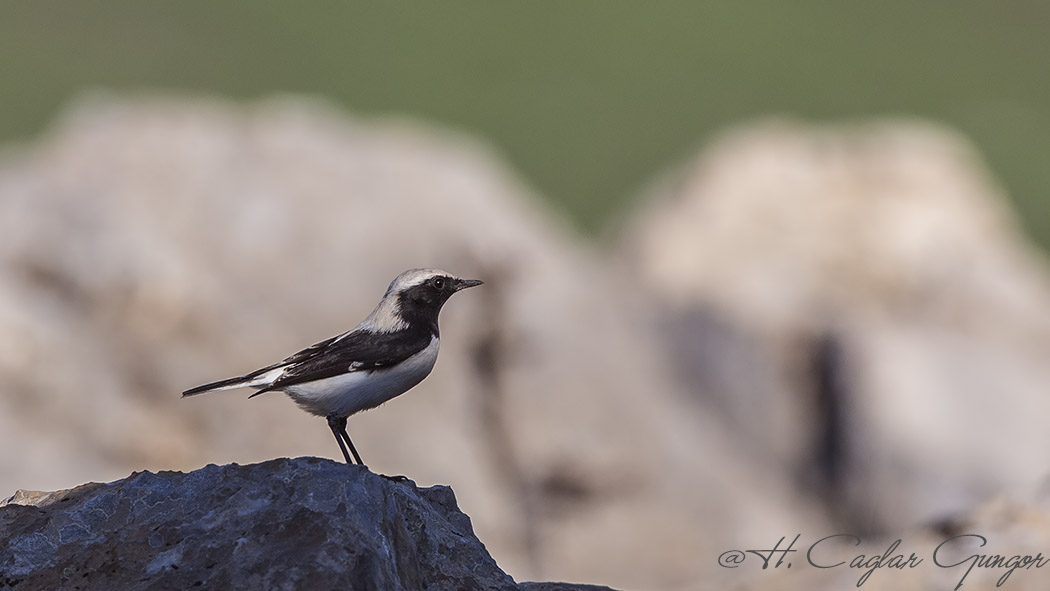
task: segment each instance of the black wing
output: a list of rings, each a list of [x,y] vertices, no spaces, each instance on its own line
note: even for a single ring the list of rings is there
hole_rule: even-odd
[[[312,345],[287,357],[281,361],[256,370],[245,375],[240,379],[249,379],[254,378],[276,368],[290,365],[304,361],[316,355],[325,349],[338,339],[348,334],[343,333]]]
[[[376,333],[364,331],[356,331],[324,341],[297,353],[267,369],[287,365],[288,369],[270,385],[256,392],[253,396],[269,391],[356,371],[366,371],[396,365],[426,348],[430,343],[432,335],[425,327],[421,329],[409,329],[388,333]]]

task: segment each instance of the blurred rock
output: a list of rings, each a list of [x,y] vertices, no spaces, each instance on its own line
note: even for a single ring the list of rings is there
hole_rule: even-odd
[[[42,494],[18,494],[6,504],[0,504],[0,539],[7,541],[0,551],[0,571],[5,587],[24,589],[130,590],[135,589],[311,589],[440,590],[451,589],[476,590],[545,589],[566,591],[607,588],[554,583],[520,586],[502,572],[473,533],[469,517],[460,511],[449,487],[417,488],[411,481],[394,483],[358,467],[312,458],[275,460],[248,466],[210,466],[191,472],[138,473],[111,484],[87,484],[71,490]]]
[[[659,589],[700,579],[726,544],[825,523],[811,502],[798,499],[780,466],[756,466],[736,448],[718,419],[682,411],[690,401],[671,378],[637,282],[610,267],[548,215],[486,149],[451,134],[404,123],[364,123],[312,103],[288,99],[242,109],[215,101],[97,98],[79,103],[40,142],[7,152],[0,166],[0,488],[55,489],[145,469],[190,469],[208,463],[248,463],[285,455],[339,455],[324,421],[301,412],[280,393],[245,401],[247,392],[229,391],[181,401],[178,393],[192,385],[251,370],[353,326],[370,311],[391,279],[405,268],[431,266],[486,280],[486,286],[449,303],[442,317],[442,353],[433,374],[416,389],[377,410],[351,418],[349,430],[369,467],[428,483],[451,482],[493,555],[516,578],[599,581],[617,587]]]
[[[794,466],[801,479],[825,494],[841,523],[860,530],[894,530],[958,512],[993,493],[1025,491],[1045,476],[1050,465],[1050,399],[1044,386],[1050,382],[1050,289],[1044,260],[1028,242],[970,145],[944,130],[913,122],[885,122],[862,126],[817,128],[780,122],[756,125],[725,136],[676,173],[665,178],[624,232],[623,249],[628,266],[664,305],[670,355],[704,399],[703,409],[720,412],[756,457]]]

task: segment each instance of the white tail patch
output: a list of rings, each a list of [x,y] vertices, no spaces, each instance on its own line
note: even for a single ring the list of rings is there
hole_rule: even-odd
[[[239,385],[230,387],[239,387],[243,386],[256,387],[262,387],[271,385],[274,381],[283,375],[289,366],[282,366],[269,371]]]
[[[220,391],[240,388],[244,387],[248,385],[248,381],[243,381],[212,388],[207,390],[196,392],[198,394],[202,393]]]

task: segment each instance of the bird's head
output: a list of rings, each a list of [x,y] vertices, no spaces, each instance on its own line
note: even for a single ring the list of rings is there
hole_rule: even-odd
[[[445,271],[437,269],[412,269],[401,274],[392,281],[388,289],[385,297],[396,296],[403,308],[433,308],[438,310],[456,291],[483,284],[481,280],[463,279],[459,278]]]
[[[399,330],[414,322],[425,322],[431,324],[436,328],[438,314],[444,304],[454,293],[470,287],[481,285],[483,281],[471,279],[463,279],[439,269],[412,269],[399,274],[390,284],[380,304],[367,321],[373,330],[386,331]]]

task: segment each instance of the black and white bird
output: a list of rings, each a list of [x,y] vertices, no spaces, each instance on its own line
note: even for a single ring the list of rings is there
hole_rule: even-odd
[[[306,412],[326,418],[347,463],[352,463],[347,446],[358,464],[364,465],[346,430],[347,418],[358,412],[374,408],[409,390],[428,376],[435,364],[439,349],[438,315],[443,305],[455,292],[482,284],[481,280],[461,279],[439,269],[412,269],[401,274],[392,281],[379,304],[361,323],[351,330],[308,347],[279,362],[240,376],[203,385],[184,391],[183,397],[214,391],[245,387],[257,389],[249,398],[271,391],[283,391]]]

